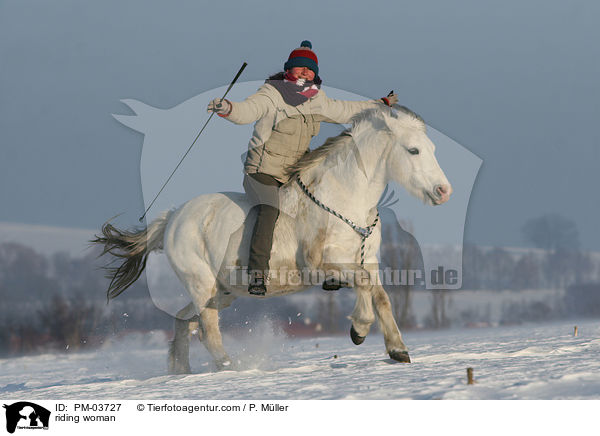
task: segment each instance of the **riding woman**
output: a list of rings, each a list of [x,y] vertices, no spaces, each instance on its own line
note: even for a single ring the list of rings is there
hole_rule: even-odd
[[[279,189],[289,178],[285,169],[295,163],[308,151],[311,139],[318,134],[321,121],[344,124],[350,122],[354,115],[364,110],[382,104],[390,106],[397,102],[397,96],[392,93],[382,99],[366,101],[343,101],[328,98],[321,88],[322,81],[319,75],[318,60],[309,41],[303,41],[300,47],[292,51],[284,65],[284,71],[269,77],[256,93],[241,102],[217,99],[210,102],[207,109],[236,124],[247,124],[255,122],[253,134],[249,144],[244,169],[245,174],[243,184],[246,193],[257,209],[257,216],[251,240],[248,267],[250,279],[248,293],[255,295],[265,295],[268,275],[269,262],[275,224],[279,214]]]

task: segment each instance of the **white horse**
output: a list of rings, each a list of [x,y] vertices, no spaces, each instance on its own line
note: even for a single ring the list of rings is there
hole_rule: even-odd
[[[350,130],[326,141],[324,145],[308,153],[289,169],[292,178],[280,188],[280,213],[274,231],[270,270],[279,273],[279,281],[270,279],[265,297],[278,296],[307,289],[316,284],[295,278],[288,280],[297,271],[328,271],[328,277],[334,271],[340,286],[354,287],[357,298],[351,318],[351,338],[355,344],[362,344],[377,314],[384,337],[386,349],[392,359],[402,362],[410,362],[408,351],[392,314],[389,298],[378,280],[378,251],[381,239],[381,225],[377,221],[377,204],[390,179],[400,183],[413,195],[432,205],[438,205],[448,201],[452,188],[434,156],[435,147],[426,134],[426,125],[420,117],[403,106],[397,112],[385,108],[365,111],[357,116]],[[163,249],[174,271],[189,293],[193,302],[178,313],[175,322],[175,336],[169,350],[169,370],[173,373],[189,373],[189,337],[192,330],[200,328],[201,338],[220,369],[231,364],[223,346],[217,313],[239,296],[250,297],[240,266],[247,265],[250,235],[256,218],[245,195],[240,193],[216,193],[196,197],[175,210],[165,212],[145,229],[136,231],[121,231],[106,222],[102,229],[103,235],[92,241],[104,245],[104,251],[124,259],[120,267],[109,269],[113,278],[108,291],[109,298],[115,298],[139,277],[144,268],[149,251]]]

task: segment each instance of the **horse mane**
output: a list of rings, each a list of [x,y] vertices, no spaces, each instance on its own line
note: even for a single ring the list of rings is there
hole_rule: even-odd
[[[396,104],[393,108],[400,111],[411,118],[417,122],[419,122],[416,124],[422,124],[423,129],[425,126],[425,122],[423,118],[421,116],[410,109],[408,107]]]
[[[288,166],[285,170],[286,174],[291,178],[294,178],[297,174],[301,174],[305,171],[317,165],[325,160],[330,155],[343,148],[347,147],[353,140],[350,130],[345,130],[337,136],[328,138],[322,145],[315,149],[310,151],[304,155],[296,162]]]
[[[309,169],[324,161],[327,157],[344,149],[354,142],[353,134],[366,127],[378,129],[387,129],[383,117],[383,111],[387,111],[390,109],[383,108],[371,108],[363,111],[354,116],[352,120],[352,127],[333,137],[328,138],[322,145],[310,151],[304,155],[296,162],[285,169],[286,173],[291,179]],[[403,127],[416,128],[424,131],[426,127],[423,118],[405,106],[395,105],[393,108],[400,112],[395,115],[390,112],[394,118],[398,120]]]

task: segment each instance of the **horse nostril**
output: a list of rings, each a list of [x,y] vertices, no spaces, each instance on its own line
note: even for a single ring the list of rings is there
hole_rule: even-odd
[[[437,185],[435,188],[435,193],[440,197],[450,196],[451,189],[449,185]]]

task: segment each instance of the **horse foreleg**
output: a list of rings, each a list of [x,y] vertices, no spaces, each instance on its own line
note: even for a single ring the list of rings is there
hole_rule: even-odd
[[[407,348],[402,339],[400,331],[393,317],[391,305],[389,298],[383,287],[377,284],[372,287],[372,297],[373,303],[379,322],[380,327],[383,333],[387,352],[392,359],[402,362],[410,363],[410,359]]]
[[[352,315],[350,316],[352,323],[351,332],[350,332],[352,341],[357,345],[361,344],[365,339],[369,331],[372,324],[375,320],[375,316],[372,303],[372,296],[369,287],[355,287],[357,297],[354,309]]]
[[[206,307],[200,314],[203,336],[203,343],[214,359],[216,365],[219,370],[226,369],[231,367],[231,361],[224,349],[222,342],[222,338],[219,325],[218,309],[209,307]]]

